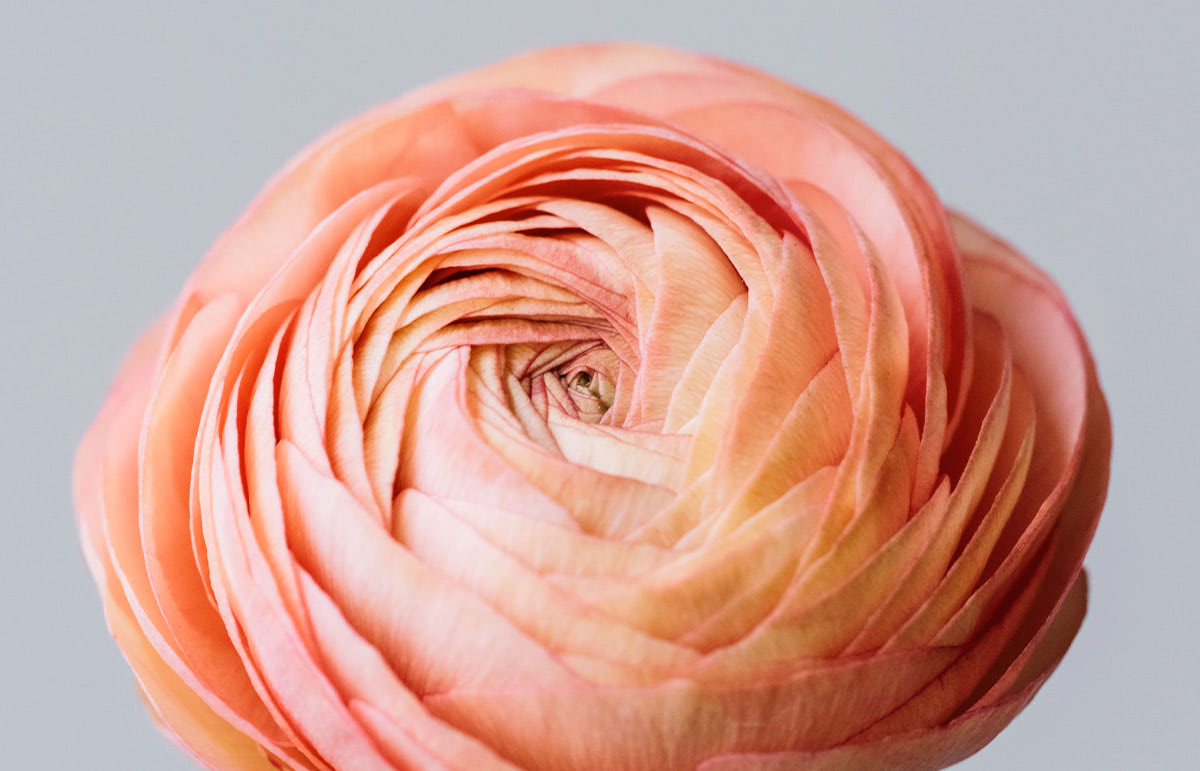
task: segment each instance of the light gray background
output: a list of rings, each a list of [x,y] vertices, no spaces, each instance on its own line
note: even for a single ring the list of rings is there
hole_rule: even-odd
[[[0,766],[13,769],[182,769],[190,766],[146,718],[124,663],[107,633],[75,536],[68,475],[75,443],[98,407],[124,347],[170,300],[206,248],[278,166],[333,124],[424,82],[537,46],[592,39],[640,39],[709,52],[757,65],[833,98],[857,113],[910,155],[947,202],[975,215],[1023,249],[1060,281],[1090,337],[1115,418],[1116,448],[1110,499],[1089,558],[1093,603],[1083,629],[1061,668],[1013,726],[962,767],[970,769],[1194,768],[1200,766],[1197,467],[1198,291],[1200,86],[1195,3],[1123,3],[717,3],[595,0],[589,3],[440,5],[259,3],[12,3],[0,15],[0,377],[3,528],[0,537]]]

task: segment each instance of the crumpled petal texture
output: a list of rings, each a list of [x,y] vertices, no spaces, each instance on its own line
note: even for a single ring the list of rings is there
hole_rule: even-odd
[[[284,169],[209,253],[170,312],[135,345],[76,459],[76,497],[82,539],[113,632],[157,721],[192,756],[212,768],[366,769],[828,769],[945,767],[982,747],[1030,700],[1066,651],[1084,616],[1087,587],[1081,565],[1106,493],[1110,420],[1085,341],[1062,295],[1045,273],[965,217],[948,213],[910,162],[862,123],[826,100],[742,66],[646,45],[585,45],[537,52],[431,86],[336,129]]]

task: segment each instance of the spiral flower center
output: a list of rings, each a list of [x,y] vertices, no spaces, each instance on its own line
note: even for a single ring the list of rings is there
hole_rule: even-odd
[[[598,422],[612,406],[615,396],[615,384],[605,375],[589,367],[569,369],[559,377],[584,422]]]

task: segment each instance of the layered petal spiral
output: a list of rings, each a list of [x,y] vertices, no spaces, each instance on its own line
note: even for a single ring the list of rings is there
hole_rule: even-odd
[[[1087,345],[1060,291],[1041,270],[967,218],[947,211],[917,171],[890,145],[836,105],[758,72],[709,58],[640,45],[596,45],[540,51],[426,88],[338,128],[286,167],[206,256],[170,312],[135,345],[77,455],[76,500],[84,547],[113,632],[157,721],[198,760],[214,768],[365,769],[747,769],[938,768],[968,756],[992,738],[1032,697],[1065,652],[1085,614],[1086,582],[1080,567],[1106,494],[1110,422]]]

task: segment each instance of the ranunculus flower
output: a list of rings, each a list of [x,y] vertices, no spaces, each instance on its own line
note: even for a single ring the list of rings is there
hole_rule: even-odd
[[[761,73],[717,60],[635,44],[543,50],[433,86],[340,127],[290,164],[206,256],[169,314],[136,344],[77,456],[78,524],[112,629],[158,722],[199,760],[215,768],[687,769],[930,768],[955,762],[987,743],[1031,698],[1063,655],[1085,614],[1086,583],[1080,567],[1105,495],[1111,431],[1091,358],[1064,298],[1045,274],[971,221],[946,211],[924,180],[894,148],[836,105]]]

